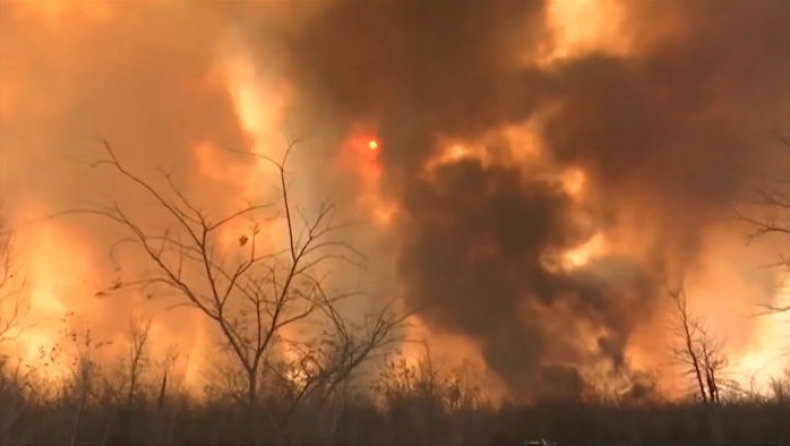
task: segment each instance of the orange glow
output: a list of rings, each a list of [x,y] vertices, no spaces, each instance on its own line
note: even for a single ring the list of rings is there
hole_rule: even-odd
[[[391,222],[398,210],[398,205],[393,202],[384,202],[376,206],[374,213],[375,216],[378,221],[383,224],[388,224]]]
[[[90,282],[95,278],[97,266],[93,261],[91,253],[79,235],[57,224],[49,223],[35,226],[20,234],[18,247],[23,254],[30,287],[30,310],[29,319],[35,323],[26,328],[17,340],[21,358],[28,363],[38,364],[39,359],[39,349],[50,349],[60,339],[60,321],[70,311],[90,311],[96,308],[84,296],[93,294],[98,284]]]
[[[572,269],[583,266],[588,263],[590,259],[605,254],[606,244],[604,236],[602,233],[598,233],[584,244],[568,251],[563,256],[568,268]]]
[[[464,159],[477,159],[487,165],[488,158],[484,148],[479,145],[469,145],[456,143],[445,145],[445,149],[427,162],[425,165],[425,173],[430,174],[431,171],[440,166],[445,164],[457,162]]]
[[[18,12],[21,15],[31,15],[42,19],[53,24],[60,24],[66,21],[74,21],[85,20],[99,22],[105,22],[113,19],[113,13],[110,1],[106,0],[79,1],[67,0],[36,0],[34,1],[21,1],[14,4],[21,6]]]
[[[247,206],[243,201],[251,200],[267,202],[280,199],[279,185],[279,173],[272,161],[281,162],[288,145],[288,138],[301,135],[290,135],[283,131],[284,111],[288,102],[289,90],[287,82],[275,80],[257,66],[253,57],[243,44],[232,40],[224,47],[225,51],[220,59],[219,70],[223,75],[227,90],[231,97],[238,120],[250,141],[253,157],[241,158],[240,167],[234,168],[223,162],[217,154],[221,150],[208,143],[197,147],[202,174],[213,180],[218,180],[232,185],[237,194],[229,199],[238,206],[227,208],[226,213]],[[288,242],[287,222],[283,214],[277,217],[255,222],[242,218],[231,221],[220,233],[218,246],[227,254],[235,251],[248,256],[253,237],[257,253],[274,253],[286,247]],[[310,207],[315,190],[308,184],[305,189],[297,189],[291,183],[289,193],[292,207]],[[306,160],[298,155],[301,146],[294,146],[288,160],[288,171],[299,171],[308,167]],[[298,340],[304,330],[304,326],[294,323],[279,329],[278,336],[293,341]],[[296,361],[300,357],[297,349],[283,342],[280,353],[288,360]],[[197,379],[199,369],[196,365],[190,370],[193,381]],[[376,156],[371,149],[367,155]]]
[[[500,402],[505,395],[505,388],[501,381],[493,375],[487,366],[482,356],[480,348],[471,338],[458,334],[454,334],[432,329],[417,316],[412,315],[407,320],[407,337],[409,341],[403,345],[400,353],[409,366],[417,366],[426,353],[426,349],[435,365],[445,368],[457,367],[465,363],[472,365],[475,369],[480,371],[479,381],[474,384],[480,385],[483,398],[494,403]]]
[[[280,160],[285,149],[286,141],[281,131],[284,108],[287,102],[287,88],[284,84],[272,81],[265,76],[256,68],[253,58],[241,44],[227,44],[227,53],[220,61],[220,71],[224,74],[226,85],[234,104],[239,121],[251,140],[253,153],[275,160]],[[244,188],[247,196],[255,196],[260,194],[255,185],[268,178],[272,179],[275,169],[271,162],[261,158],[254,158],[254,168],[247,172]]]
[[[735,361],[733,373],[735,379],[744,384],[754,385],[756,391],[763,392],[767,391],[773,378],[779,378],[790,366],[790,362],[782,352],[788,348],[787,339],[787,318],[780,314],[765,315],[751,333],[749,346]]]
[[[244,45],[234,40],[228,40],[223,47],[223,51],[218,63],[218,70],[223,78],[228,92],[231,97],[238,119],[251,144],[251,157],[225,151],[209,143],[204,143],[196,147],[201,172],[210,179],[231,185],[236,192],[234,196],[225,198],[226,208],[221,212],[226,213],[248,206],[252,202],[269,201],[273,199],[268,185],[277,184],[277,171],[272,161],[280,162],[288,143],[281,130],[284,110],[288,96],[288,88],[285,83],[274,80],[256,66],[253,58]],[[242,248],[242,252],[248,252],[241,240],[255,238],[257,250],[269,252],[281,248],[287,240],[281,226],[284,222],[280,219],[264,222],[240,218],[230,222],[221,230],[219,244],[227,252]],[[236,148],[243,153],[246,148]]]
[[[285,68],[276,48],[267,54],[268,42],[244,42],[246,28],[233,35],[230,15],[205,8],[188,6],[192,31],[172,31],[178,26],[140,27],[134,12],[120,21],[121,2],[102,0],[31,0],[3,3],[11,18],[3,48],[3,73],[0,77],[0,117],[4,138],[2,171],[21,184],[11,184],[11,214],[29,211],[39,194],[50,202],[36,211],[37,217],[61,209],[60,199],[99,202],[108,196],[131,201],[128,190],[86,190],[80,180],[65,179],[75,160],[88,161],[96,152],[71,152],[53,157],[53,150],[87,146],[93,131],[102,132],[123,150],[135,150],[138,172],[154,168],[185,169],[188,195],[213,219],[255,202],[269,202],[278,197],[277,170],[264,157],[280,160],[289,137],[315,138],[318,146],[339,139],[337,146],[303,151],[298,147],[289,161],[295,203],[309,211],[320,197],[337,198],[339,207],[351,207],[354,221],[365,220],[373,229],[372,244],[358,246],[366,254],[412,230],[402,225],[409,210],[396,196],[400,178],[391,179],[390,143],[374,115],[363,116],[344,134],[347,116],[357,116],[363,108],[351,107],[354,113],[335,117],[323,103],[309,111],[288,108],[303,101],[292,90],[302,77],[286,78],[281,74],[299,66]],[[563,104],[546,104],[525,122],[492,127],[474,139],[443,133],[433,157],[411,174],[430,179],[439,167],[462,161],[479,161],[483,167],[502,166],[522,172],[524,178],[549,181],[566,193],[573,204],[596,211],[604,208],[600,232],[576,247],[546,254],[552,267],[565,273],[596,265],[594,260],[610,254],[646,264],[650,274],[684,275],[692,312],[703,316],[725,339],[735,379],[745,384],[757,370],[761,386],[789,364],[776,354],[786,348],[787,322],[779,316],[753,318],[756,299],[764,297],[767,280],[749,269],[776,257],[779,247],[746,247],[731,228],[706,227],[703,232],[698,263],[686,264],[687,253],[679,254],[661,245],[674,234],[663,208],[650,204],[662,191],[643,192],[624,183],[607,197],[598,197],[597,171],[580,166],[560,165],[541,136],[547,117]],[[160,358],[175,343],[182,353],[179,372],[188,387],[200,389],[215,341],[212,323],[198,313],[164,313],[164,304],[145,302],[133,292],[129,299],[101,300],[94,295],[116,275],[107,262],[107,242],[115,233],[91,234],[92,227],[75,227],[56,219],[20,229],[18,247],[28,269],[32,324],[15,346],[26,361],[38,364],[38,350],[58,343],[64,314],[73,311],[83,317],[101,339],[110,338],[122,349],[126,312],[144,307],[146,314],[163,315],[152,324],[151,349]],[[538,56],[532,51],[528,63],[551,71],[566,62],[595,54],[628,59],[642,57],[645,41],[678,32],[683,20],[668,15],[661,20],[672,26],[649,26],[632,33],[630,15],[639,13],[627,0],[546,0],[546,34]],[[272,252],[289,242],[280,217],[232,220],[216,236],[217,256],[231,262],[247,250],[254,231],[258,252]],[[630,333],[626,349],[628,362],[636,369],[658,368],[666,362],[666,353],[656,345],[666,338],[666,322],[673,310],[660,305]],[[466,359],[485,369],[479,346],[469,337],[446,334],[413,317],[411,336],[429,340],[434,354],[453,363]],[[545,319],[549,332],[559,335],[570,329],[579,331],[571,348],[593,352],[595,339],[606,331],[587,321],[575,322],[572,308],[528,308],[530,316]],[[495,247],[482,243],[467,250],[470,258],[501,255]],[[537,104],[565,86],[564,74],[553,79],[547,93],[538,95]],[[412,363],[425,352],[420,344],[406,344],[403,351]],[[336,170],[320,187],[313,170],[324,171],[324,162]],[[147,55],[154,42],[191,41],[163,46],[162,54]],[[106,35],[110,37],[98,52],[84,43]],[[156,218],[131,205],[145,225]],[[196,116],[210,123],[198,129],[189,126]],[[458,109],[440,108],[452,124]],[[174,19],[181,5],[156,16]],[[169,152],[164,163],[148,147]],[[201,105],[193,115],[185,112],[184,103]],[[506,117],[493,112],[481,125]],[[375,87],[371,95],[401,90]],[[394,248],[385,261],[402,260]],[[562,156],[586,164],[597,157],[581,158]],[[156,17],[143,8],[144,24]],[[188,102],[192,95],[210,97],[204,101]],[[292,120],[305,127],[289,133]],[[501,392],[501,384],[493,383],[491,393]],[[298,336],[290,327],[283,335]],[[286,358],[298,357],[286,348]]]
[[[548,10],[547,15],[553,40],[542,63],[549,64],[555,61],[579,57],[596,51],[600,51],[615,55],[625,55],[630,49],[628,38],[621,30],[624,17],[624,12],[621,4],[614,0],[551,0],[548,4]]]
[[[583,192],[586,179],[584,171],[577,169],[572,169],[563,173],[561,176],[562,181],[568,193],[577,198]]]
[[[747,272],[755,265],[760,265],[760,259],[769,258],[771,251],[777,248],[766,244],[757,243],[747,247],[724,227],[712,226],[705,233],[705,259],[687,280],[687,292],[689,296],[689,307],[692,312],[704,318],[714,334],[724,342],[731,359],[731,371],[733,378],[745,385],[753,384],[764,389],[772,378],[780,375],[790,364],[782,352],[788,348],[786,315],[769,315],[751,318],[759,311],[750,297],[763,294],[761,282],[750,278]],[[767,303],[779,302],[788,291],[786,287],[779,287]]]
[[[358,209],[367,215],[382,228],[389,226],[397,214],[399,208],[397,203],[386,198],[381,192],[381,178],[383,171],[380,158],[381,146],[377,140],[369,136],[376,133],[371,130],[374,126],[366,123],[360,123],[342,145],[341,150],[334,163],[334,167],[343,175],[347,175],[354,184],[356,191]]]
[[[452,139],[445,139],[442,144],[443,149],[426,162],[423,168],[422,174],[430,178],[434,169],[444,164],[457,162],[464,159],[477,160],[485,167],[495,164],[521,168],[524,172],[530,175],[536,175],[535,167],[542,167],[547,163],[543,155],[543,143],[540,137],[540,126],[545,113],[537,113],[539,115],[520,125],[510,125],[500,128],[493,129],[478,140],[472,141],[463,141]],[[566,173],[568,183],[576,182],[571,187],[581,188],[583,184],[583,172]],[[504,143],[508,146],[508,151],[500,153],[493,152],[490,148]]]

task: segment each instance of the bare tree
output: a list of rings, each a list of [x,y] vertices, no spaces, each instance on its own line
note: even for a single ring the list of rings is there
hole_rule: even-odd
[[[15,256],[13,244],[14,240],[13,233],[5,227],[5,223],[0,217],[0,343],[13,339],[19,334],[29,309],[29,303],[26,292],[25,280],[20,274],[20,267]]]
[[[423,341],[424,351],[417,359],[416,363],[410,364],[403,356],[393,358],[382,367],[378,376],[371,389],[378,400],[386,409],[398,443],[411,444],[434,444],[444,441],[448,441],[446,435],[451,432],[441,431],[449,428],[454,430],[449,424],[453,416],[463,417],[464,413],[471,410],[477,410],[486,405],[486,401],[482,397],[480,388],[475,385],[468,374],[470,370],[463,366],[450,368],[433,358],[428,344]],[[461,431],[455,431],[450,435],[460,435]]]
[[[753,211],[746,212],[736,209],[734,212],[736,220],[746,223],[753,229],[747,234],[747,240],[772,236],[778,236],[790,241],[790,163],[788,163],[786,170],[778,176],[769,178],[766,186],[753,187],[743,204],[753,209]],[[771,312],[790,312],[790,302],[770,303],[766,308]],[[779,261],[774,266],[784,268],[786,278],[790,272],[790,253],[780,255]],[[790,158],[790,133],[782,139],[783,149],[787,151],[787,158]]]
[[[167,173],[163,175],[168,187],[159,189],[126,168],[106,141],[103,142],[108,158],[97,161],[96,166],[108,166],[163,211],[166,227],[163,231],[147,229],[116,202],[108,206],[65,212],[97,215],[121,226],[129,235],[112,248],[128,243],[140,249],[151,271],[131,280],[119,281],[106,292],[135,287],[153,296],[168,290],[179,298],[179,303],[198,310],[218,328],[224,345],[241,366],[246,380],[246,401],[253,406],[259,398],[259,380],[277,345],[298,344],[299,340],[289,340],[283,333],[284,328],[327,316],[337,335],[334,339],[343,346],[333,350],[344,359],[323,362],[323,367],[333,367],[335,380],[345,376],[374,350],[392,340],[400,319],[387,307],[375,318],[376,324],[361,336],[346,336],[345,322],[335,306],[342,301],[359,294],[329,290],[321,270],[332,261],[359,263],[361,255],[345,242],[335,237],[340,226],[333,223],[335,208],[331,203],[323,203],[314,217],[310,218],[291,202],[286,179],[286,162],[295,143],[289,144],[282,159],[278,161],[266,158],[279,172],[280,197],[273,203],[251,204],[214,220],[181,192]],[[258,239],[262,230],[259,222],[272,216],[272,212],[284,219],[285,249],[263,252]],[[250,223],[249,232],[239,235],[236,256],[230,255],[219,246],[219,234],[242,218]],[[323,370],[318,376],[325,377],[330,373]]]
[[[672,347],[674,359],[680,364],[687,367],[684,371],[693,377],[698,393],[704,404],[720,404],[720,387],[722,380],[721,375],[728,363],[721,341],[713,337],[707,326],[699,319],[690,315],[687,306],[687,297],[683,287],[669,293],[677,309],[677,322],[675,330],[676,342]]]
[[[375,350],[400,338],[392,335],[400,327],[407,315],[396,317],[390,315],[395,313],[385,310],[372,317],[366,317],[362,325],[352,325],[332,306],[326,306],[321,309],[330,321],[328,328],[315,338],[308,342],[289,342],[292,351],[297,353],[297,360],[280,368],[269,366],[270,371],[276,372],[283,383],[289,383],[292,391],[289,400],[288,408],[285,413],[285,423],[289,420],[302,401],[311,400],[319,406],[323,405],[339,386],[347,380],[351,374]]]
[[[121,369],[117,384],[107,381],[106,387],[119,405],[117,416],[117,428],[112,438],[114,444],[131,444],[135,408],[146,369],[150,364],[148,345],[151,323],[151,318],[132,316],[130,320],[127,335],[127,350],[126,355],[121,362]],[[110,438],[112,422],[110,422],[105,433],[106,438]]]
[[[151,324],[151,318],[133,318],[130,321],[128,336],[129,338],[127,363],[126,363],[128,378],[128,386],[126,394],[126,406],[131,407],[138,392],[141,383],[142,375],[149,363],[148,351],[147,350]]]
[[[704,406],[711,432],[711,441],[718,443],[724,442],[724,435],[719,410],[721,401],[720,396],[720,389],[725,380],[722,376],[728,364],[728,360],[724,351],[722,342],[712,336],[707,326],[699,319],[689,314],[687,306],[687,297],[682,285],[679,289],[670,293],[678,312],[678,321],[676,329],[677,342],[673,347],[674,358],[681,365],[687,367],[684,371],[693,377]]]
[[[373,385],[373,391],[382,401],[386,405],[398,404],[405,400],[415,399],[420,400],[422,404],[434,404],[443,411],[450,412],[477,408],[483,406],[487,403],[482,397],[480,388],[475,385],[469,375],[468,363],[452,368],[447,368],[438,363],[432,358],[429,345],[423,341],[424,350],[415,364],[409,364],[403,356],[390,360],[380,369],[377,381]]]
[[[693,375],[697,383],[699,394],[703,401],[707,404],[707,394],[703,378],[701,362],[695,343],[696,337],[694,321],[690,320],[687,309],[687,302],[685,292],[682,288],[680,290],[671,292],[670,294],[678,310],[679,322],[677,330],[681,340],[680,345],[673,346],[673,352],[675,359],[683,364],[692,367],[686,371]]]

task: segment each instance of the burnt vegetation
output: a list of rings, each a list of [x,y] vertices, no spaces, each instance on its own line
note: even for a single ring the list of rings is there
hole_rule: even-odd
[[[0,0],[0,165],[0,192],[15,195],[1,205],[9,221],[19,225],[29,212],[71,209],[53,216],[58,241],[14,244],[33,232],[0,223],[0,444],[511,444],[542,439],[563,444],[790,444],[790,372],[757,370],[760,387],[735,374],[765,364],[760,357],[738,363],[744,353],[785,355],[776,339],[760,339],[766,325],[744,321],[728,333],[725,319],[751,304],[756,318],[790,316],[790,301],[781,301],[777,270],[790,271],[790,134],[772,151],[790,111],[790,0],[668,2],[553,0],[391,0],[155,2],[52,2]],[[398,351],[418,344],[408,324],[415,316],[433,334],[455,334],[472,343],[480,357],[463,365],[444,363],[439,353],[463,354],[449,343],[414,357]],[[218,145],[276,150],[265,135],[279,125],[316,138],[310,155],[295,164],[292,144],[276,160],[243,151],[214,159]],[[107,135],[90,175],[107,175],[95,182],[63,175],[63,160],[79,158],[91,131]],[[379,199],[394,205],[385,230],[357,230],[343,221]],[[56,339],[39,339],[57,330],[46,306],[86,304],[65,316]],[[49,286],[61,276],[37,263],[57,256],[77,286]],[[351,141],[370,137],[379,145],[357,163]],[[49,346],[39,352],[19,351],[24,337]],[[771,245],[731,250],[742,236]],[[570,268],[562,257],[574,251],[589,251]],[[760,272],[751,255],[773,262]],[[361,292],[371,281],[381,296]],[[107,199],[76,210],[77,202]],[[91,280],[110,280],[98,291]],[[337,203],[314,196],[327,191]]]
[[[46,374],[12,368],[5,363],[0,387],[1,444],[413,444],[518,444],[524,439],[546,438],[562,444],[786,444],[790,439],[790,405],[788,380],[776,381],[772,395],[745,394],[704,402],[697,398],[672,403],[654,398],[637,401],[589,396],[577,401],[557,401],[534,405],[506,405],[497,408],[487,403],[464,369],[449,369],[433,362],[427,354],[416,366],[391,360],[376,373],[373,382],[366,386],[350,378],[324,398],[302,398],[297,412],[292,412],[294,397],[302,391],[297,384],[268,379],[261,382],[259,406],[252,408],[230,388],[215,389],[207,399],[194,399],[170,376],[167,361],[142,361],[143,367],[126,368],[127,374],[120,373],[122,363],[116,367],[90,359],[88,349],[78,363],[72,365],[73,377],[55,389],[45,390]],[[290,418],[289,424],[276,425],[266,420]],[[129,335],[130,345],[141,338]],[[75,342],[86,344],[78,335]]]
[[[493,404],[470,363],[454,368],[434,359],[427,345],[417,362],[407,362],[393,347],[404,343],[407,314],[388,304],[355,320],[344,313],[341,303],[356,294],[334,289],[321,265],[334,262],[358,265],[365,257],[336,235],[332,204],[323,203],[312,218],[289,197],[286,164],[291,145],[282,160],[268,160],[278,173],[279,197],[271,202],[250,205],[228,215],[213,218],[182,193],[167,174],[162,189],[130,171],[105,142],[106,158],[98,162],[132,185],[164,213],[165,229],[160,231],[139,224],[120,204],[68,211],[64,215],[97,216],[124,229],[127,235],[112,247],[112,257],[127,245],[141,253],[142,273],[119,273],[118,279],[97,296],[116,300],[129,290],[196,310],[214,329],[218,345],[210,379],[199,396],[184,385],[183,354],[175,347],[165,354],[155,354],[151,347],[151,318],[131,317],[119,356],[109,361],[99,359],[108,342],[94,339],[90,329],[65,319],[59,342],[50,350],[40,352],[36,367],[23,364],[6,347],[0,359],[0,444],[516,444],[529,439],[549,439],[560,444],[729,444],[790,442],[790,374],[773,380],[769,391],[750,391],[729,378],[726,343],[709,330],[704,315],[691,314],[683,287],[668,293],[672,304],[671,355],[689,385],[686,399],[665,399],[654,389],[659,375],[633,377],[627,392],[579,380],[579,375],[556,369],[545,381],[576,390],[538,397],[530,404]],[[4,344],[25,332],[26,291],[13,250],[11,231],[4,231],[1,240],[0,339]],[[238,218],[247,222],[250,230],[236,240],[238,257],[220,256],[218,231]],[[286,243],[285,249],[263,252],[257,242],[265,223],[279,218]],[[749,220],[760,234],[784,232],[776,223]],[[287,328],[309,322],[313,337],[294,337]],[[784,207],[776,197],[767,203]]]

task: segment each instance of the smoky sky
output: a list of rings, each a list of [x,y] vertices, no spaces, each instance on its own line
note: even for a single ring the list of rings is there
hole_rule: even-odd
[[[746,172],[769,165],[764,146],[785,126],[790,103],[790,5],[785,1],[664,3],[626,3],[628,28],[636,44],[627,58],[594,53],[545,68],[523,63],[524,57],[536,53],[548,37],[543,1],[383,1],[369,2],[334,2],[284,38],[289,70],[305,103],[316,103],[316,115],[342,126],[373,116],[379,126],[388,191],[402,200],[405,209],[399,258],[400,272],[407,285],[407,301],[415,308],[426,308],[426,319],[440,327],[469,335],[481,343],[485,359],[512,390],[528,394],[539,383],[551,387],[544,364],[551,351],[563,350],[568,339],[548,333],[545,320],[530,317],[523,305],[530,302],[550,308],[561,303],[570,307],[568,338],[576,321],[585,320],[605,329],[608,337],[598,340],[599,354],[621,365],[625,342],[633,328],[650,313],[660,291],[669,256],[689,264],[699,255],[702,227],[729,205],[746,182]],[[504,125],[522,123],[548,104],[558,107],[540,131],[550,156],[558,165],[583,168],[597,199],[580,210],[558,184],[528,176],[517,166],[488,166],[466,159],[440,167],[432,181],[419,178],[415,172],[440,148],[439,139],[448,136],[471,139]],[[541,261],[542,253],[579,246],[595,232],[577,216],[586,212],[598,230],[615,225],[622,210],[649,210],[644,216],[657,229],[650,258],[601,258],[572,273],[550,272]],[[676,30],[664,39],[649,39],[661,33],[662,16],[678,21]],[[570,352],[567,362],[583,363],[582,352]]]
[[[390,235],[406,300],[433,327],[468,335],[481,345],[484,359],[515,396],[532,396],[541,391],[573,397],[582,391],[578,367],[603,361],[627,370],[626,346],[636,328],[654,315],[668,274],[700,260],[704,226],[722,217],[755,173],[788,166],[789,159],[770,151],[790,118],[790,2],[779,0],[744,2],[624,2],[623,33],[633,46],[624,56],[596,51],[545,66],[534,62],[552,40],[546,2],[525,0],[312,0],[308,2],[113,2],[113,20],[82,24],[72,15],[55,27],[22,16],[23,4],[2,3],[2,79],[8,81],[0,120],[7,163],[20,167],[5,172],[23,199],[40,196],[55,204],[116,189],[64,174],[64,158],[84,157],[98,135],[108,138],[132,165],[188,172],[197,168],[194,145],[205,142],[234,147],[249,146],[225,84],[216,78],[217,45],[232,34],[242,41],[262,70],[286,78],[290,87],[289,108],[307,127],[320,128],[325,141],[315,146],[317,166],[332,158],[339,142],[361,122],[372,123],[382,144],[383,192],[401,206]],[[575,201],[561,184],[517,165],[464,159],[439,166],[430,178],[418,174],[427,161],[442,151],[445,138],[472,141],[539,116],[544,155],[559,168],[580,168],[587,176],[584,202]],[[646,255],[606,255],[570,272],[547,267],[546,256],[582,245],[600,231],[612,235],[626,224],[643,233]],[[221,199],[239,191],[227,185],[207,191],[206,202],[231,207]],[[489,150],[508,155],[526,150],[515,142],[503,142]],[[350,188],[328,183],[326,190],[353,194]]]

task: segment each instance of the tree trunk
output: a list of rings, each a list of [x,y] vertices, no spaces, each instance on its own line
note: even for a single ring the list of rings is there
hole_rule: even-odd
[[[256,405],[257,401],[258,388],[258,376],[257,369],[254,368],[247,371],[247,401],[248,405],[252,408]]]
[[[259,429],[257,421],[258,383],[258,374],[256,368],[247,370],[247,406],[246,415],[247,421],[246,425],[249,430],[244,437],[247,442],[254,445],[259,444]]]

